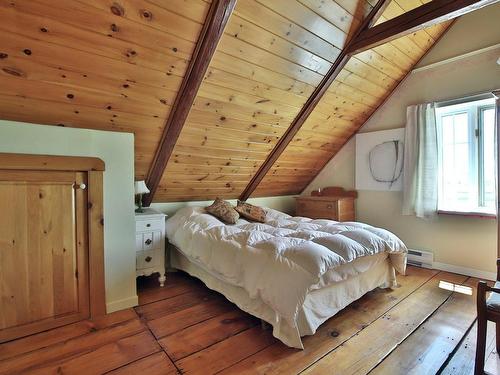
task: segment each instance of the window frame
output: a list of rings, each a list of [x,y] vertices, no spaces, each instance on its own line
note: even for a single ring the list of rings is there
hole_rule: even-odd
[[[487,103],[485,99],[438,106],[436,109],[436,122],[438,133],[438,214],[444,214],[492,218],[496,218],[495,208],[485,207],[485,192],[484,139],[484,115],[485,111],[491,109],[495,110],[495,102]],[[469,184],[474,187],[473,195],[476,199],[476,205],[471,209],[464,209],[461,207],[452,207],[448,205],[443,205],[444,188],[443,163],[443,118],[448,115],[457,115],[461,113],[467,113],[468,117],[468,124],[469,180]],[[496,150],[496,143],[493,148]]]

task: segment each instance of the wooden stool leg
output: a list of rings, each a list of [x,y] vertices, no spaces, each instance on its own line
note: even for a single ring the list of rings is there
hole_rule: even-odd
[[[500,357],[500,322],[496,322],[495,324],[496,326],[496,349],[497,355],[499,355]]]
[[[474,375],[483,375],[484,373],[485,352],[487,327],[487,321],[478,317],[477,326],[477,338],[476,349],[475,368]]]

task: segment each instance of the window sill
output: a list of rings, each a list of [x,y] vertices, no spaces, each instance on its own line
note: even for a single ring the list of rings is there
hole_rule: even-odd
[[[444,215],[461,216],[474,218],[491,219],[496,219],[496,214],[487,213],[481,212],[467,212],[455,211],[439,210],[437,211],[438,215]]]

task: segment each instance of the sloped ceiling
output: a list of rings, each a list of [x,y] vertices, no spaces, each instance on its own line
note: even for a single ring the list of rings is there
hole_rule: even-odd
[[[175,99],[209,10],[210,2],[202,0],[0,0],[0,118],[45,124],[135,133],[135,163],[137,180],[147,175],[172,105]],[[173,201],[238,197],[264,162],[340,53],[346,42],[375,4],[374,0],[239,0],[211,62],[157,189],[153,201]],[[359,54],[349,61],[297,134],[255,190],[254,197],[299,193],[369,117],[446,29],[449,24],[445,23],[401,38]],[[422,4],[421,0],[393,0],[385,10],[379,22],[395,17]]]

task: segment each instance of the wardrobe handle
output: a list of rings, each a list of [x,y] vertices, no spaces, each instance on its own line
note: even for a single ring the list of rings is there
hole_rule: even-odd
[[[152,240],[151,239],[147,239],[145,242],[146,245],[150,245],[152,242]]]
[[[147,256],[145,259],[146,262],[150,262],[152,259],[152,257],[151,256]]]

